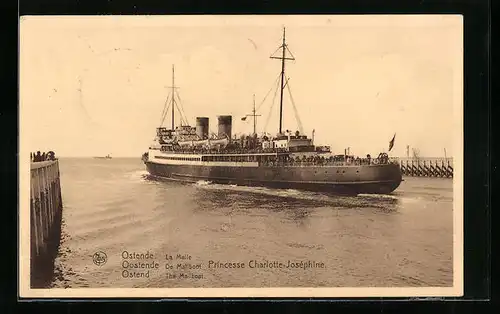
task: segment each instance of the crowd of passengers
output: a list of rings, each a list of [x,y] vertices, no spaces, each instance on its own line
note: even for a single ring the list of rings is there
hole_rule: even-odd
[[[208,149],[200,147],[199,148],[195,147],[190,147],[186,148],[180,147],[175,147],[172,151],[180,153],[191,153],[214,154],[240,154],[263,153],[287,152],[286,148],[274,148],[262,149],[264,148],[246,149],[232,148]]]
[[[270,158],[269,160],[263,163],[268,165],[277,164],[304,164],[325,165],[343,163],[358,165],[385,164],[389,163],[389,156],[385,153],[380,153],[377,158],[372,158],[370,154],[366,155],[366,158],[362,158],[351,156],[340,155],[327,157],[317,155],[308,157],[304,156],[300,157],[284,157],[284,159],[280,160]],[[178,153],[194,154],[241,154],[264,153],[288,152],[288,150],[279,148],[246,150],[232,149],[223,149],[217,150],[213,149],[193,148],[177,148],[173,150]]]
[[[283,161],[275,160],[270,160],[266,163],[271,164],[302,164],[325,165],[343,163],[357,165],[385,164],[390,163],[387,154],[381,153],[378,157],[374,159],[368,154],[366,158],[362,158],[351,156],[332,156],[328,157],[320,156],[313,156],[305,157],[307,156],[300,157],[298,156],[294,158],[289,156],[285,157]]]
[[[51,161],[57,160],[53,151],[50,151],[46,153],[45,152],[41,153],[42,152],[38,151],[35,153],[30,153],[30,158],[32,162],[36,162]]]

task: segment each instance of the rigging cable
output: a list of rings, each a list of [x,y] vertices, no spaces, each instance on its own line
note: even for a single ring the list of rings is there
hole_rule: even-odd
[[[290,96],[291,102],[293,106],[294,111],[298,126],[301,134],[304,134],[302,124],[300,120],[300,119],[297,108],[296,108],[294,100],[292,95],[290,86],[289,81],[289,77],[286,85]]]
[[[280,81],[278,80],[275,92],[273,98],[272,104],[270,108],[269,114],[268,114],[266,122],[264,127],[264,131],[266,132],[268,124],[270,120],[272,110],[274,106],[277,94],[279,88],[278,84],[279,86]],[[280,74],[281,76],[281,73]]]
[[[161,115],[161,121],[163,121],[163,118],[165,114],[166,109],[167,111],[168,106],[167,106],[170,95],[170,93],[168,93],[167,95],[167,99],[166,97],[165,101]]]
[[[164,122],[166,118],[167,112],[168,114],[168,110],[170,107],[170,101],[169,103],[170,96],[171,94],[169,93],[166,100],[165,101],[164,108],[162,112],[161,122],[160,123],[160,127],[162,127]]]
[[[178,105],[178,103],[175,99],[175,90],[173,93],[173,102],[175,106],[174,109],[177,109],[177,111],[179,114],[180,126],[185,125],[185,123],[183,115],[181,110]]]
[[[293,63],[295,63],[295,61],[296,61],[294,56],[292,52],[288,49],[288,45],[286,44],[285,43],[285,47],[287,51],[288,51],[292,58]]]
[[[180,125],[182,126],[186,125],[185,120],[181,111],[179,107],[177,102],[175,102],[175,109],[176,107],[178,114],[179,112]]]
[[[272,56],[281,49],[282,49],[283,45],[283,40],[281,36],[280,38],[274,41],[275,42],[274,46],[278,46],[278,48],[270,55]]]
[[[184,108],[182,102],[182,101],[179,94],[177,90],[175,90],[175,94],[176,94],[179,101],[180,107],[179,109],[179,106],[177,107],[181,116],[181,120],[183,120],[184,124],[187,125],[187,114],[186,116]]]
[[[280,72],[275,80],[275,83],[273,85],[269,90],[259,105],[256,110],[257,113],[269,95],[270,93],[274,88],[277,83],[277,81],[279,81],[281,74]]]

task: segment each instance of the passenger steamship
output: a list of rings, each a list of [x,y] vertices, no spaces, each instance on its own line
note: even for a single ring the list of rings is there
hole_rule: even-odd
[[[186,124],[175,127],[174,113],[177,103],[174,76],[174,68],[172,68],[172,86],[171,101],[166,103],[162,119],[163,121],[171,108],[172,128],[161,127],[157,128],[156,136],[148,151],[142,157],[148,171],[152,176],[187,182],[194,182],[202,180],[217,183],[321,191],[345,194],[357,194],[366,193],[387,194],[397,189],[403,178],[398,164],[393,164],[385,153],[380,153],[376,159],[369,155],[365,158],[350,156],[346,151],[341,155],[333,155],[328,146],[314,146],[314,130],[312,139],[300,132],[282,131],[283,101],[283,92],[288,83],[285,79],[285,60],[295,60],[285,41],[285,29],[283,29],[283,40],[280,56],[270,58],[281,59],[281,72],[279,78],[280,102],[279,131],[276,136],[263,135],[258,137],[255,128],[256,111],[254,102],[253,113],[243,118],[254,117],[254,133],[248,136],[232,137],[232,115],[218,116],[218,134],[209,134],[209,117],[197,117],[195,128]],[[390,144],[390,150],[394,142],[394,137]]]

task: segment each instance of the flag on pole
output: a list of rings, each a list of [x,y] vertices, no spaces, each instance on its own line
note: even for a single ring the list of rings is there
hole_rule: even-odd
[[[246,117],[242,117],[241,120],[244,121],[245,121],[247,117],[245,116]]]
[[[395,133],[392,139],[389,144],[389,151],[391,151],[392,147],[393,149],[395,139],[396,133]]]

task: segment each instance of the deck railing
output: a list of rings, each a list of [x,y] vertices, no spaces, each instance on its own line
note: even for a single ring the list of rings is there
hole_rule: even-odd
[[[328,160],[306,161],[289,161],[281,162],[283,161],[273,162],[261,162],[260,164],[264,166],[269,166],[284,167],[282,166],[291,167],[312,167],[310,166],[319,167],[330,167],[347,166],[374,165],[383,165],[395,163],[389,160],[377,159],[355,159],[351,160],[345,161],[332,160],[334,161]]]

